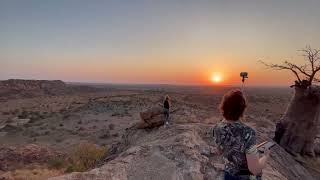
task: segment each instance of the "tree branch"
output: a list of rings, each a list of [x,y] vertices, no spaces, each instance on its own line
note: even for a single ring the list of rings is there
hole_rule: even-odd
[[[284,63],[288,66],[283,65],[273,64],[268,64],[262,61],[258,61],[268,68],[274,69],[277,70],[290,70],[296,77],[299,83],[301,83],[302,82],[300,77],[298,73],[294,68],[295,67],[291,66],[287,63]]]
[[[316,49],[312,49],[310,46],[306,46],[305,48],[300,50],[308,63],[308,65],[304,65],[300,66],[296,64],[286,61],[282,64],[281,65],[277,64],[269,64],[262,61],[258,61],[261,63],[265,66],[272,69],[279,70],[289,70],[296,76],[297,80],[300,85],[305,84],[312,85],[312,82],[320,82],[319,78],[315,78],[317,73],[320,71],[320,50]],[[303,79],[299,76],[303,74]]]
[[[312,76],[310,75],[312,74],[308,74],[306,69],[306,65],[302,66],[298,66],[294,64],[287,61],[283,62],[286,64],[291,68],[296,69],[303,74],[308,77]]]
[[[302,51],[304,53],[303,56],[309,61],[311,68],[311,72],[308,77],[309,77],[309,81],[312,82],[315,75],[319,70],[320,66],[320,64],[317,64],[320,58],[319,54],[320,50],[316,49],[312,49],[310,46],[306,46],[306,48],[298,51]]]

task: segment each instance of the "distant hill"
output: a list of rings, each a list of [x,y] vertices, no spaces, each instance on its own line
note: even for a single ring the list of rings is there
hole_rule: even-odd
[[[58,95],[65,94],[67,91],[67,86],[63,81],[59,80],[55,80],[51,81],[47,80],[30,80],[14,79],[10,79],[8,80],[0,81],[0,99],[2,100],[6,99],[19,98],[29,98],[37,96],[46,95]]]

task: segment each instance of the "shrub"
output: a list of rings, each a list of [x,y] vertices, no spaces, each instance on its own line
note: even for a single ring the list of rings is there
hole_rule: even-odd
[[[52,169],[61,169],[65,167],[67,163],[65,159],[62,157],[57,157],[50,159],[48,163],[49,168]]]
[[[66,172],[75,172],[73,171],[81,172],[85,171],[93,167],[96,163],[99,160],[104,156],[106,152],[106,148],[104,147],[100,147],[96,145],[88,143],[83,143],[74,148],[70,157],[71,164],[70,165],[66,170]]]

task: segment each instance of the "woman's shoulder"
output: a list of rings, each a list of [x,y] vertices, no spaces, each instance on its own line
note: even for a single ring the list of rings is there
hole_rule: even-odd
[[[237,125],[239,129],[245,133],[255,134],[255,130],[251,127],[245,123],[243,122],[238,122]]]
[[[214,126],[214,129],[219,131],[230,130],[239,132],[239,131],[244,133],[247,134],[247,133],[251,134],[255,134],[255,130],[253,128],[246,124],[240,121],[238,121],[234,123],[229,123],[224,120],[223,120],[219,122]]]
[[[251,139],[255,139],[256,137],[256,133],[254,129],[248,125],[242,122],[241,123],[242,130],[241,133],[242,135],[246,141]]]
[[[238,120],[240,121],[237,121],[237,124],[243,128],[248,129],[252,129],[253,131],[253,128],[247,123],[241,120],[242,121]]]
[[[227,123],[223,120],[221,120],[221,121],[215,124],[214,129],[222,129],[226,127],[227,125],[228,127],[228,123]]]

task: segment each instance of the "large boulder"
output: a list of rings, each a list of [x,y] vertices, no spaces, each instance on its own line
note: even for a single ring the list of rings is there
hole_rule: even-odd
[[[163,108],[159,106],[158,107],[154,107],[145,111],[141,112],[140,111],[140,116],[142,120],[147,121],[151,119],[155,116],[162,114],[163,114]]]
[[[136,127],[141,129],[144,128],[152,128],[160,126],[164,124],[163,108],[159,106],[160,107],[154,107],[148,110],[141,112],[140,113],[141,121],[137,123]]]

